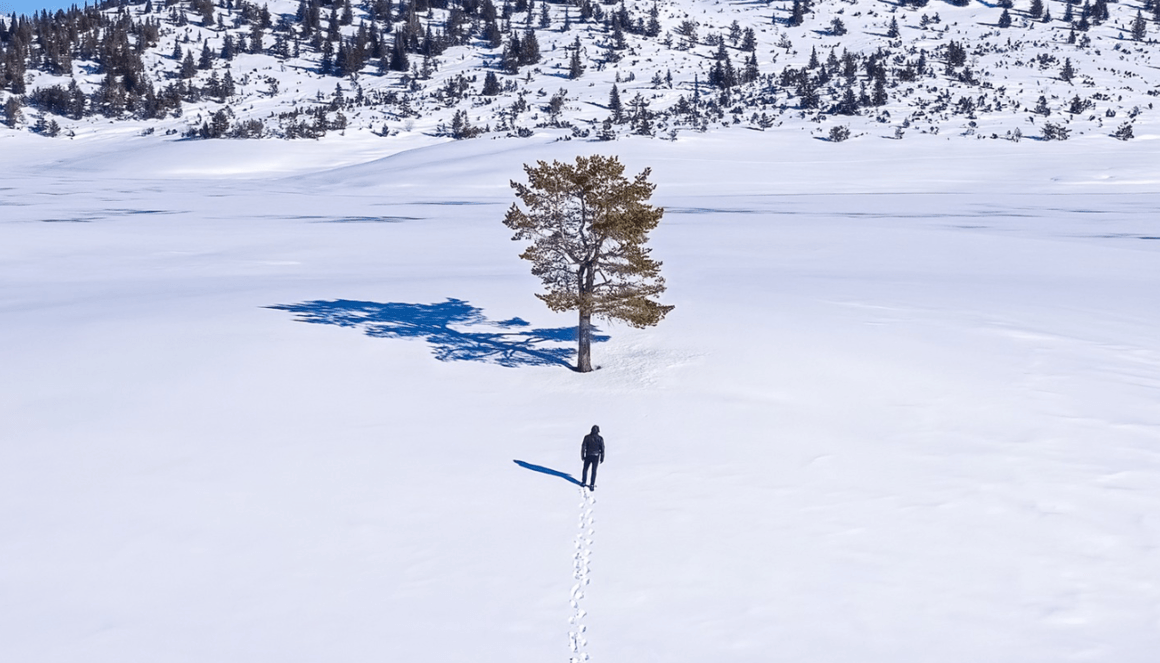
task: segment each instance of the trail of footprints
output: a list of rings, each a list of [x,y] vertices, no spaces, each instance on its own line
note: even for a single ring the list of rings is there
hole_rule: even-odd
[[[593,511],[596,500],[593,492],[581,487],[580,492],[581,496],[579,526],[574,545],[574,568],[573,575],[575,582],[571,591],[571,599],[572,615],[570,619],[569,643],[571,652],[570,663],[585,663],[590,660],[589,655],[586,650],[587,645],[586,630],[583,620],[587,613],[582,606],[585,590],[590,582],[590,568],[591,548],[594,531],[594,520]]]

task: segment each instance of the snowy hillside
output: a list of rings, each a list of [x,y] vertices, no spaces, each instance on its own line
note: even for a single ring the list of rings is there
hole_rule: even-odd
[[[1081,136],[1156,136],[1158,3],[1112,2],[944,3],[856,0],[744,2],[627,0],[617,3],[467,0],[334,2],[277,0],[267,3],[192,1],[108,5],[103,11],[3,21],[0,96],[9,130],[67,137],[115,133],[181,136],[314,138],[333,132],[399,137],[411,133],[460,138],[548,133],[559,138],[611,139],[633,133],[671,139],[687,133],[728,129],[779,132],[836,140],[859,137],[901,139],[926,132],[952,137],[1061,140]]]
[[[787,136],[771,149],[745,130],[688,134],[675,142],[628,136],[613,145],[632,173],[651,165],[666,214],[653,240],[676,310],[648,331],[605,324],[593,354],[601,369],[584,376],[550,360],[574,318],[548,312],[501,219],[522,163],[608,148],[608,143],[530,139],[448,141],[396,153],[371,134],[300,141],[50,140],[24,132],[0,137],[0,422],[0,660],[42,663],[403,661],[945,663],[1151,662],[1160,647],[1160,327],[1155,142],[1083,135],[1064,142],[946,141],[944,135],[833,144]],[[609,446],[596,494],[584,496],[575,484],[581,435],[599,423]]]

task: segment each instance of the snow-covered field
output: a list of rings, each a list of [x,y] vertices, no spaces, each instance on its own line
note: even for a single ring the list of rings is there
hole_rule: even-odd
[[[1060,143],[915,139],[834,144],[735,131],[676,140],[391,142],[172,143],[153,138],[57,142],[11,133],[0,146],[0,560],[0,661],[146,663],[377,661],[568,661],[569,633],[581,630],[591,662],[1151,662],[1160,650],[1160,201],[1157,141],[1083,137]],[[575,374],[556,360],[573,317],[549,313],[534,296],[538,285],[500,221],[523,163],[596,151],[619,154],[631,173],[652,166],[657,202],[669,209],[653,241],[677,309],[658,327],[643,331],[605,324],[592,375]],[[599,423],[609,446],[594,501],[557,472],[579,476],[579,440]],[[570,606],[577,575],[591,581]]]

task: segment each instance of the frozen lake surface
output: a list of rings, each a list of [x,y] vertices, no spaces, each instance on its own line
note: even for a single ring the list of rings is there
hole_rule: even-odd
[[[1157,141],[947,142],[937,138],[840,144],[758,139],[735,132],[676,141],[561,142],[484,140],[422,145],[394,155],[376,142],[176,143],[148,139],[48,145],[32,136],[6,139],[0,162],[0,422],[0,659],[26,662],[567,661],[577,631],[592,662],[1151,662],[1160,648],[1160,200]],[[660,326],[643,331],[603,323],[592,375],[570,372],[572,316],[549,313],[502,219],[522,163],[595,152],[619,154],[631,174],[651,166],[665,216],[652,241],[676,309]],[[598,423],[609,446],[596,501],[578,489],[580,438]]]

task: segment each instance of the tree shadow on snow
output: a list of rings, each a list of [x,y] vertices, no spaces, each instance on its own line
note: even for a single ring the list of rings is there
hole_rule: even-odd
[[[266,307],[298,314],[295,319],[302,322],[360,328],[369,336],[380,338],[413,338],[427,340],[434,355],[439,361],[477,361],[509,367],[558,365],[569,366],[576,349],[560,344],[576,342],[578,327],[544,328],[530,328],[530,323],[518,318],[501,321],[490,321],[480,309],[462,300],[449,298],[444,302],[432,304],[389,303],[343,300],[324,301],[320,300]],[[608,341],[608,335],[593,334],[593,342]]]
[[[514,463],[523,468],[536,472],[562,478],[576,485],[584,485],[571,475],[560,471],[519,460],[513,460]]]

